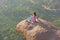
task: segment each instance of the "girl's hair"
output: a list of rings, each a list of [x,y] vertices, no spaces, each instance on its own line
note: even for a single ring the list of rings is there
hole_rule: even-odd
[[[33,15],[36,16],[37,16],[36,12],[34,12]]]

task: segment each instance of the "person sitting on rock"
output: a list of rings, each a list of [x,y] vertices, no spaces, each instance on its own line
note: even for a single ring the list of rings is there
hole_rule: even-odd
[[[33,15],[32,20],[33,22],[37,22],[38,20],[38,18],[36,12],[34,12]]]
[[[26,19],[29,21],[36,22],[38,22],[38,18],[36,12],[34,12],[33,15]]]

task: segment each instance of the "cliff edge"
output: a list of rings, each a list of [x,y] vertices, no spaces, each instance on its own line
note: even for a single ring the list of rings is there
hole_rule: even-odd
[[[44,20],[39,18],[39,22],[35,22],[24,20],[22,20],[22,21],[18,23],[16,27],[18,32],[21,33],[22,33],[22,36],[23,34],[26,39],[27,40],[60,40],[60,30],[57,30],[59,29],[55,27],[55,26],[48,22]]]

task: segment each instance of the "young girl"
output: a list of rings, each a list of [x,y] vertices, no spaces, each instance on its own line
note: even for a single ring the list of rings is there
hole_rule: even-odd
[[[33,15],[26,19],[29,21],[36,22],[38,22],[38,18],[36,12],[34,12]]]
[[[32,21],[35,22],[39,21],[38,20],[38,18],[36,12],[34,12],[32,17]]]

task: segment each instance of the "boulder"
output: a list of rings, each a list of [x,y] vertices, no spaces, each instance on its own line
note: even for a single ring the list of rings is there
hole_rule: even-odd
[[[58,29],[53,25],[52,24],[44,20],[39,18],[39,21],[38,22],[32,22],[33,21],[23,20],[17,24],[16,28],[19,33],[21,33],[22,35],[24,35],[25,38],[26,38],[26,40],[60,40],[60,39],[58,39],[58,37],[59,35],[57,35],[58,34],[58,31],[57,31]],[[60,31],[59,32],[60,32]],[[60,38],[60,37],[59,37]]]

